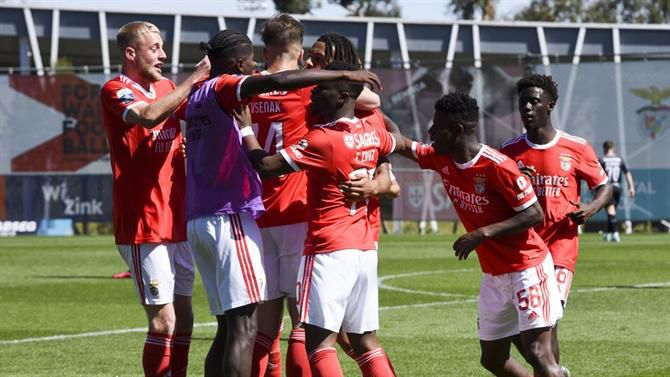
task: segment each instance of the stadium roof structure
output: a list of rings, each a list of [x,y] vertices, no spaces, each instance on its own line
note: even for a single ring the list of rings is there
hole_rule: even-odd
[[[385,66],[408,68],[413,64],[440,65],[449,69],[458,61],[479,67],[488,60],[512,59],[518,61],[525,56],[535,58],[539,64],[549,65],[555,62],[578,64],[582,61],[612,61],[617,63],[624,59],[648,59],[670,55],[670,25],[509,22],[410,20],[399,18],[368,18],[362,17],[328,18],[296,15],[305,25],[305,47],[309,47],[323,33],[337,31],[349,37],[364,58],[365,67]],[[174,13],[167,9],[157,9],[152,13],[129,11],[122,14],[116,10],[81,11],[74,3],[70,8],[39,6],[0,5],[0,72],[17,71],[34,71],[41,75],[57,69],[62,63],[58,58],[66,58],[67,64],[87,70],[108,73],[118,69],[121,61],[115,42],[116,31],[125,23],[140,19],[155,23],[162,31],[171,71],[176,74],[182,68],[191,66],[200,59],[199,42],[208,40],[219,30],[227,28],[246,33],[260,49],[262,44],[258,33],[266,17],[238,14],[225,15]]]

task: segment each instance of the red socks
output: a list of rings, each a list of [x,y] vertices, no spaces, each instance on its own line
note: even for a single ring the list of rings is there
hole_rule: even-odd
[[[362,373],[363,377],[395,377],[395,373],[389,359],[388,358],[382,348],[379,348],[368,352],[360,356],[356,360]]]
[[[300,328],[298,329],[293,329],[289,337],[286,361],[286,373],[287,377],[311,377],[310,364],[306,350],[305,339],[305,330]]]
[[[171,336],[167,334],[148,332],[145,342],[142,359],[143,368],[146,377],[160,377],[170,374],[171,342]]]
[[[337,352],[335,348],[320,348],[309,354],[309,361],[312,374],[313,377],[343,377],[343,373],[337,356]]]
[[[268,361],[269,355],[271,351],[274,339],[265,334],[260,332],[257,332],[253,353],[251,377],[264,377],[268,365]]]
[[[183,333],[181,334],[176,334],[173,339],[170,363],[171,377],[187,377],[188,357],[191,340],[191,333]]]
[[[274,341],[269,355],[265,377],[282,377],[282,367],[281,363],[282,359],[280,343],[282,332],[281,328]]]

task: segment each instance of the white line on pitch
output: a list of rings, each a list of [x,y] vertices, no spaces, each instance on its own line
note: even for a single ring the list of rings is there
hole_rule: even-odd
[[[82,333],[76,334],[58,335],[43,337],[37,337],[9,340],[1,340],[0,345],[10,345],[26,343],[73,339],[80,338],[123,334],[141,332],[145,332],[148,330],[145,328],[134,328]],[[461,300],[445,301],[417,304],[403,305],[380,307],[380,311],[397,310],[403,309],[442,306],[478,302],[477,297],[471,295],[471,298]],[[666,287],[670,286],[670,282],[656,282],[652,283],[645,283],[626,286],[626,288],[645,288]],[[581,293],[609,291],[623,288],[621,287],[597,287],[593,288],[585,288],[573,290],[577,293]],[[436,271],[408,274],[404,274],[401,276],[411,276],[424,275],[438,272],[443,273],[448,271],[453,272],[464,272],[467,270],[448,270],[446,271]],[[194,324],[194,328],[216,326],[217,322],[207,322],[203,323],[198,323]],[[397,277],[402,275],[390,275]]]

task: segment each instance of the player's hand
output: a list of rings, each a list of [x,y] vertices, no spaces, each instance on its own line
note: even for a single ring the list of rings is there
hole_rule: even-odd
[[[209,77],[211,65],[208,56],[205,56],[201,61],[196,64],[195,69],[192,75],[194,82],[200,81]]]
[[[595,212],[589,204],[577,202],[570,200],[570,203],[578,208],[571,212],[566,215],[575,223],[579,225],[586,223],[588,220]]]
[[[632,188],[629,188],[628,192],[628,196],[632,198],[633,197],[635,197],[636,193],[634,188],[630,187]]]
[[[339,190],[345,195],[345,198],[351,201],[357,201],[364,200],[372,196],[378,195],[377,184],[366,176],[358,175],[357,176],[351,177],[350,180],[343,182],[338,185]]]
[[[467,259],[468,255],[480,245],[486,238],[482,230],[479,228],[475,230],[467,233],[460,237],[454,242],[453,246],[454,254],[459,260],[463,260]]]
[[[535,170],[534,166],[520,166],[519,169],[521,173],[529,177],[529,178],[535,175],[536,173],[536,168]]]
[[[182,137],[182,140],[180,144],[180,150],[185,160],[187,158],[186,145],[186,137]]]
[[[372,90],[381,90],[382,88],[381,81],[377,75],[369,71],[360,70],[358,71],[346,71],[345,75],[348,81],[359,82],[365,83],[370,85]]]
[[[240,108],[233,110],[233,114],[237,121],[239,129],[241,129],[246,127],[250,127],[252,123],[250,110],[248,105],[238,107]]]

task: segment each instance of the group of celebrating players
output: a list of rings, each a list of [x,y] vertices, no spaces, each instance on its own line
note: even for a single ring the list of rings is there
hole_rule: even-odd
[[[285,299],[292,324],[284,368],[287,376],[343,376],[336,350],[337,342],[358,364],[363,376],[395,376],[395,372],[375,333],[379,326],[378,309],[377,252],[380,221],[378,197],[399,194],[387,156],[396,152],[439,174],[450,198],[467,231],[452,247],[460,260],[476,249],[484,276],[480,288],[478,323],[482,365],[497,376],[567,376],[567,370],[559,365],[557,326],[569,293],[577,255],[577,227],[609,202],[612,190],[589,142],[553,128],[549,117],[559,95],[551,76],[531,75],[518,81],[519,109],[526,133],[506,143],[499,152],[477,140],[478,106],[476,100],[463,93],[450,93],[437,100],[428,145],[404,138],[398,127],[379,110],[380,98],[373,90],[382,87],[377,75],[363,70],[351,41],[336,32],[320,36],[303,63],[303,24],[283,13],[266,21],[261,32],[266,70],[255,72],[253,44],[246,35],[224,29],[202,46],[207,55],[178,87],[161,75],[165,55],[159,30],[151,23],[139,21],[123,25],[116,37],[123,61],[122,74],[107,82],[100,93],[113,173],[113,219],[117,249],[128,265],[149,325],[141,361],[146,376],[186,376],[193,321],[191,302],[196,262],[218,328],[204,364],[205,376],[282,376],[280,341]],[[593,202],[581,203],[579,195],[580,180],[585,180],[595,192]],[[534,370],[530,372],[509,355],[512,342]],[[185,155],[180,147],[185,138]]]

